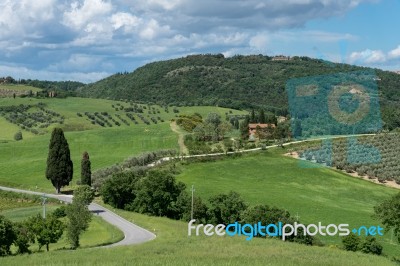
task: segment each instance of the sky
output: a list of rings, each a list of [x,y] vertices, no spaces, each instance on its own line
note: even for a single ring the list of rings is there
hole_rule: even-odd
[[[400,20],[400,1],[394,0],[246,0],[105,0],[80,0],[76,1],[56,0],[0,0],[0,76],[11,76],[17,79],[72,80],[88,83],[96,81],[118,72],[132,71],[150,62],[181,57],[191,54],[221,53],[228,57],[239,54],[246,55],[251,54],[305,56],[339,62],[379,68],[387,70],[400,70],[400,35],[397,30]]]

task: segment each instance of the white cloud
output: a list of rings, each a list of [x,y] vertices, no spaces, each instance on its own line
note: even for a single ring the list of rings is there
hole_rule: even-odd
[[[73,2],[70,6],[70,10],[64,12],[63,17],[63,23],[67,26],[72,28],[76,30],[79,30],[86,27],[89,23],[97,20],[101,20],[104,16],[108,14],[112,11],[113,7],[111,3],[105,2],[102,0],[85,0],[81,3],[77,2]]]
[[[387,58],[384,52],[380,50],[374,50],[366,49],[366,50],[359,52],[354,52],[350,54],[349,61],[352,63],[357,63],[355,64],[361,63],[372,64],[385,62]]]
[[[87,83],[94,82],[106,77],[112,74],[107,72],[102,71],[96,72],[85,72],[79,71],[67,72],[63,72],[43,70],[33,70],[26,67],[0,65],[0,71],[3,76],[10,76],[19,78],[20,77],[27,79],[36,79],[45,80],[62,81],[71,80],[84,82]]]
[[[169,34],[171,29],[169,29],[171,28],[167,25],[160,26],[158,22],[154,19],[151,19],[144,27],[140,32],[139,34],[141,38],[148,40],[151,40],[155,38],[156,36]]]
[[[142,19],[133,15],[129,13],[123,12],[120,12],[113,14],[110,19],[114,29],[117,30],[123,27],[125,32],[131,32],[141,24],[142,20]]]
[[[56,1],[54,0],[33,1],[27,0],[15,1],[8,0],[0,2],[0,39],[17,38],[25,37],[34,38],[40,37],[41,33],[41,27],[47,22],[54,18],[54,12]]]
[[[388,53],[388,57],[391,59],[395,59],[400,58],[400,44],[398,47],[392,50]]]
[[[266,51],[267,46],[270,40],[266,33],[262,34],[258,34],[251,38],[249,42],[250,47],[262,52],[262,51]]]

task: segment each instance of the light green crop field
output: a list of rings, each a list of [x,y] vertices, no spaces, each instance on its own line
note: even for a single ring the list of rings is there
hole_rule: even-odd
[[[137,117],[139,124],[135,125],[126,117],[125,111],[120,110],[116,111],[111,105],[130,107],[128,103],[116,101],[97,99],[71,98],[64,99],[0,98],[0,106],[21,105],[19,104],[34,105],[40,102],[44,103],[47,109],[57,112],[65,117],[64,125],[52,125],[46,129],[47,133],[43,135],[35,135],[22,129],[23,141],[13,141],[13,136],[19,130],[18,126],[12,124],[0,117],[0,143],[0,184],[2,185],[49,192],[53,190],[51,184],[45,177],[46,162],[51,129],[56,126],[64,128],[65,134],[70,146],[71,154],[74,165],[74,178],[71,185],[80,179],[80,162],[83,151],[87,151],[90,155],[93,171],[122,161],[128,157],[147,151],[153,151],[161,149],[178,149],[178,135],[171,130],[169,123],[177,115],[173,111],[173,107],[169,107],[169,113],[164,112],[164,108],[153,105],[160,113],[148,114],[149,108],[146,104],[143,115],[147,118],[159,116],[165,121],[146,125]],[[87,112],[91,113],[98,112],[107,112],[117,120],[116,113],[131,123],[129,127],[121,122],[121,126],[105,127],[91,124],[87,117],[78,117],[77,112],[83,114]],[[211,112],[218,112],[224,117],[229,109],[214,107],[182,107],[179,114],[197,112],[205,116]],[[240,111],[232,111],[236,114],[244,114]]]
[[[238,192],[249,205],[265,204],[288,210],[292,216],[298,216],[301,222],[307,224],[320,222],[324,225],[333,224],[349,224],[351,229],[364,225],[368,226],[379,225],[379,221],[373,218],[373,207],[392,195],[399,192],[398,190],[375,184],[349,176],[341,172],[326,168],[308,168],[300,167],[298,160],[281,155],[280,149],[269,150],[256,154],[250,154],[236,159],[230,158],[220,161],[205,163],[196,163],[183,166],[183,171],[177,178],[187,184],[187,188],[194,185],[196,194],[206,200],[213,195],[234,191]],[[390,231],[383,236],[377,236],[378,241],[382,243],[386,254],[400,256],[400,247]],[[338,237],[319,238],[327,245],[340,244],[342,240]]]
[[[351,265],[375,265],[395,265],[391,261],[383,257],[343,251],[337,248],[321,247],[313,247],[271,239],[254,239],[248,242],[242,237],[223,237],[187,236],[187,223],[159,217],[151,217],[126,211],[114,210],[119,215],[135,223],[156,233],[157,238],[145,244],[103,249],[82,249],[75,251],[57,251],[28,255],[0,258],[0,265],[40,265],[153,265]]]

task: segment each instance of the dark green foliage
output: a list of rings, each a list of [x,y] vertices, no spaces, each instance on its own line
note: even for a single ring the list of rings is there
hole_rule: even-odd
[[[240,220],[240,216],[242,211],[244,211],[247,207],[245,203],[241,197],[237,192],[232,191],[227,194],[221,194],[214,196],[209,199],[210,207],[208,212],[209,218],[211,223],[216,224],[228,224],[233,223]]]
[[[88,206],[93,201],[95,194],[94,196],[94,191],[87,185],[82,185],[80,186],[74,190],[73,199],[73,203],[84,204],[82,205]]]
[[[182,191],[182,193],[178,196],[177,200],[176,205],[180,213],[180,219],[187,222],[191,220],[191,210],[192,200],[191,195],[189,195],[186,191]],[[193,199],[193,219],[194,219],[199,223],[206,223],[208,218],[207,214],[208,208],[206,204],[204,203],[200,197],[194,196]]]
[[[66,213],[69,220],[67,227],[67,237],[71,245],[71,249],[77,249],[80,245],[79,240],[81,233],[87,229],[91,220],[92,214],[89,210],[88,206],[94,198],[94,192],[88,185],[84,185],[75,189],[72,204],[68,205],[66,209]]]
[[[174,105],[187,105],[191,104],[204,105],[215,105],[240,109],[263,109],[278,115],[286,115],[288,106],[285,88],[286,83],[289,79],[310,76],[314,76],[363,70],[364,68],[344,64],[328,63],[323,60],[300,57],[296,57],[288,61],[272,61],[271,57],[259,55],[239,56],[225,58],[214,55],[193,55],[183,58],[151,63],[137,69],[132,73],[124,75],[114,75],[85,87],[79,93],[84,96],[99,98],[127,99],[144,102],[155,102]],[[392,110],[398,109],[400,98],[398,91],[398,85],[400,81],[400,75],[387,71],[375,70],[377,75],[381,80],[377,83],[381,96],[381,105]],[[400,122],[399,116],[392,116],[395,124]],[[385,118],[385,112],[382,113]]]
[[[345,250],[354,252],[360,249],[360,245],[361,241],[359,236],[355,235],[354,233],[350,233],[350,234],[342,238],[342,243]]]
[[[144,177],[139,180],[136,187],[136,196],[132,204],[126,208],[130,210],[142,213],[158,216],[164,216],[177,219],[180,215],[179,210],[176,206],[176,202],[178,197],[185,188],[185,185],[181,182],[177,182],[174,176],[170,173],[166,171],[162,171],[152,170]]]
[[[61,206],[56,209],[52,212],[52,215],[57,218],[62,218],[66,216],[66,206],[64,205],[62,206]]]
[[[363,242],[360,247],[361,251],[365,253],[370,253],[376,255],[381,255],[382,253],[383,248],[381,244],[377,242],[376,238],[375,237],[367,236]]]
[[[258,123],[266,123],[266,118],[265,113],[263,109],[261,109],[259,113]]]
[[[11,254],[10,247],[16,239],[17,237],[13,228],[11,221],[10,221],[4,217],[5,216],[0,215],[0,256],[5,256]]]
[[[375,213],[382,222],[386,227],[386,231],[387,230],[393,229],[394,232],[397,237],[399,242],[400,242],[400,193],[399,193],[388,199],[384,201],[379,205],[374,208],[375,212]]]
[[[52,133],[49,148],[48,158],[47,161],[46,178],[50,180],[56,189],[57,193],[60,193],[61,187],[68,185],[72,179],[73,173],[73,165],[72,161],[70,157],[70,152],[68,143],[61,128],[55,128]]]
[[[26,253],[30,253],[29,246],[30,248],[30,244],[35,242],[35,235],[33,231],[31,229],[28,222],[20,222],[14,224],[14,229],[17,237],[16,238],[14,242],[15,245],[18,249],[17,253],[20,254]]]
[[[87,230],[90,221],[93,214],[89,211],[87,206],[81,203],[75,202],[67,206],[66,211],[67,216],[69,220],[67,226],[67,237],[72,249],[77,249],[80,245],[79,241],[80,235],[83,231]]]
[[[84,151],[83,156],[81,163],[81,184],[91,186],[91,162],[89,156],[89,155],[86,151],[85,153]]]
[[[17,132],[14,136],[14,140],[19,141],[23,139],[22,132],[21,131]]]
[[[46,246],[46,250],[49,251],[49,243],[57,243],[61,237],[63,233],[64,227],[63,223],[54,216],[50,215],[44,219],[39,213],[38,215],[30,218],[27,222],[31,231],[34,235],[37,242],[39,246],[39,250],[44,246]]]
[[[132,203],[136,196],[135,191],[136,184],[140,177],[144,175],[144,173],[135,174],[135,172],[127,172],[125,173],[119,173],[115,174],[110,178],[105,181],[102,186],[100,192],[102,196],[103,201],[108,204],[116,208],[125,209],[126,205],[128,205]]]

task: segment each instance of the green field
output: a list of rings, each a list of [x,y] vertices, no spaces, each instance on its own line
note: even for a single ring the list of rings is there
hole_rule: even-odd
[[[64,125],[53,125],[47,129],[48,133],[41,135],[34,135],[26,130],[22,131],[24,140],[17,142],[13,140],[13,136],[18,130],[17,126],[0,117],[0,140],[4,140],[0,144],[0,184],[7,186],[43,191],[52,191],[51,183],[45,178],[45,171],[51,128],[57,126],[64,128],[65,134],[70,146],[71,154],[74,165],[74,178],[72,185],[80,178],[80,162],[83,151],[89,151],[93,171],[122,161],[128,157],[147,151],[152,151],[162,149],[178,149],[178,135],[170,129],[170,120],[174,118],[176,114],[172,112],[172,106],[167,114],[162,107],[156,107],[161,113],[156,115],[165,120],[156,124],[147,125],[143,123],[127,126],[123,124],[119,127],[102,127],[98,125],[93,125],[84,117],[78,117],[77,113],[92,112],[107,112],[113,115],[118,114],[125,116],[124,111],[115,111],[111,106],[117,104],[130,106],[126,103],[106,100],[75,98],[60,99],[0,98],[0,107],[5,106],[25,104],[33,105],[42,102],[46,104],[46,108],[59,113],[65,117]],[[205,116],[210,112],[217,112],[224,116],[228,109],[213,107],[179,107],[180,113],[192,113],[197,112]],[[233,111],[237,113],[244,113],[239,111]],[[144,112],[144,116],[149,115]]]
[[[104,221],[101,217],[93,216],[93,218],[89,225],[88,230],[82,233],[80,241],[81,248],[99,246],[117,242],[123,239],[124,235],[120,230]],[[7,205],[8,207],[11,203],[15,204],[13,209],[2,210],[0,214],[14,222],[19,222],[38,214],[42,214],[43,210],[42,206],[37,203],[21,202],[17,200],[13,201],[5,201],[4,199],[0,199],[0,205],[3,206]],[[67,240],[65,233],[58,242],[54,244],[50,244],[50,250],[68,249],[70,245]],[[47,214],[55,210],[59,205],[51,204],[46,206]],[[31,251],[38,251],[38,244],[32,244],[30,248]],[[14,246],[13,252],[16,251]]]
[[[267,239],[255,239],[248,241],[240,237],[187,237],[187,223],[156,217],[152,217],[119,210],[113,210],[123,217],[155,232],[157,236],[155,240],[139,245],[102,249],[83,249],[76,251],[61,251],[11,257],[0,258],[0,265],[25,265],[29,260],[29,265],[355,265],[395,265],[386,258],[359,253],[347,252],[335,248],[323,247],[309,247],[299,244],[283,242],[279,240]]]
[[[321,222],[326,225],[332,223],[339,224],[344,223],[349,224],[352,229],[363,225],[367,226],[378,225],[379,221],[373,218],[373,207],[399,190],[393,189],[355,178],[327,168],[311,168],[299,167],[298,160],[281,155],[281,150],[275,149],[256,154],[246,155],[237,159],[231,158],[219,161],[207,163],[197,163],[183,166],[183,172],[178,176],[178,180],[183,181],[188,187],[195,186],[196,194],[205,199],[220,193],[227,193],[232,190],[240,193],[244,199],[249,205],[266,204],[288,210],[294,216],[298,216],[301,222],[308,224]],[[378,241],[382,242],[386,254],[400,256],[400,246],[396,243],[390,231],[384,237],[379,236]],[[340,244],[340,237],[328,237],[320,239],[328,245]]]
[[[30,91],[34,92],[41,91],[42,89],[26,85],[7,84],[4,84],[0,85],[0,91],[2,90],[6,90],[23,91]]]

